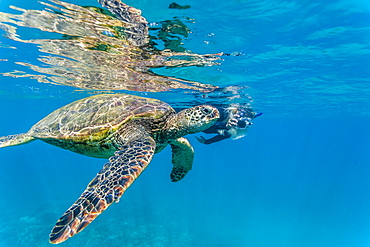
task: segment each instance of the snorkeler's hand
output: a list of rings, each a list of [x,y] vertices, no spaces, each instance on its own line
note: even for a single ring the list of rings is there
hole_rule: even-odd
[[[238,117],[229,119],[226,125],[227,128],[230,128],[237,127],[238,122],[237,118]],[[234,117],[237,116],[236,114]]]
[[[194,137],[201,143],[205,144],[206,139],[202,136],[196,137],[198,136]]]

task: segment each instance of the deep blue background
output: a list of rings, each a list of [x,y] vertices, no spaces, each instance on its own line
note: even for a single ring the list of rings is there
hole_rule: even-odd
[[[370,51],[369,4],[365,1],[262,1],[180,1],[176,3],[193,6],[187,10],[172,10],[167,7],[173,1],[154,1],[125,2],[140,9],[149,22],[186,16],[196,20],[187,24],[193,32],[185,42],[185,47],[197,53],[242,52],[243,56],[225,58],[220,66],[196,68],[158,69],[158,73],[177,76],[223,87],[235,85],[247,86],[256,110],[264,112],[255,122],[247,137],[235,141],[229,140],[209,146],[198,144],[194,137],[189,137],[196,151],[193,170],[179,183],[170,183],[171,155],[168,149],[156,155],[149,167],[121,199],[120,203],[112,206],[81,233],[60,246],[192,246],[313,247],[370,247],[370,141],[370,114],[369,59]],[[0,246],[49,246],[48,235],[55,222],[79,195],[105,161],[82,156],[37,141],[27,145],[0,149]],[[37,121],[55,109],[90,94],[64,86],[42,84],[29,78],[15,78],[1,76],[0,81],[0,136],[27,131]],[[37,63],[38,51],[35,45],[21,43],[0,37],[0,56],[0,72],[19,70],[34,72],[13,62]],[[43,9],[36,1],[0,1],[1,12],[18,13],[6,7],[11,4],[28,9]],[[184,100],[183,96],[175,93],[149,94],[172,103]],[[74,4],[99,6],[93,0],[81,1],[73,0]],[[32,38],[34,30],[23,28],[23,38]]]

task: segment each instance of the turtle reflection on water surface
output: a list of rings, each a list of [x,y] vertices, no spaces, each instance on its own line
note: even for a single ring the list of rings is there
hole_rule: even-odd
[[[4,29],[8,38],[21,42],[38,44],[40,52],[39,60],[45,64],[40,65],[21,62],[16,63],[28,67],[39,73],[35,75],[28,74],[19,70],[1,74],[6,76],[19,77],[29,76],[41,82],[54,83],[90,90],[123,90],[153,92],[167,91],[175,89],[183,89],[197,91],[211,91],[218,87],[197,82],[157,74],[151,69],[163,67],[208,66],[215,65],[220,58],[216,55],[203,55],[187,52],[179,52],[168,50],[158,50],[153,47],[149,38],[149,25],[145,18],[141,15],[141,11],[116,0],[98,0],[106,8],[111,12],[95,7],[84,7],[56,0],[50,0],[54,5],[42,2],[40,3],[49,7],[45,10],[26,10],[11,6],[11,8],[24,12],[18,15],[5,13],[1,13],[0,28]],[[63,35],[63,38],[55,39],[40,39],[22,40],[22,35],[18,33],[17,26],[29,27],[39,29],[45,32],[57,33]]]

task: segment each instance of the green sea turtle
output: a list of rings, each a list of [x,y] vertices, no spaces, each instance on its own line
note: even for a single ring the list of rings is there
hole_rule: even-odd
[[[12,146],[26,143],[38,139],[50,144],[84,155],[109,159],[102,169],[90,183],[80,197],[62,216],[57,222],[50,235],[50,242],[56,244],[64,241],[81,231],[109,206],[114,202],[117,202],[125,191],[149,164],[154,154],[161,151],[168,143],[172,148],[172,158],[173,168],[170,176],[172,181],[176,182],[182,179],[192,167],[194,152],[192,147],[184,135],[202,131],[212,126],[219,117],[219,112],[215,107],[207,105],[200,105],[177,112],[169,105],[159,100],[123,94],[100,94],[79,100],[58,109],[53,112],[34,125],[27,133],[12,135],[0,138],[0,147]]]

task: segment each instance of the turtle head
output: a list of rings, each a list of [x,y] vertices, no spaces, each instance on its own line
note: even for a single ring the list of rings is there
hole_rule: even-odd
[[[213,125],[217,120],[220,116],[218,109],[212,106],[208,105],[201,105],[186,109],[180,112],[179,113],[185,122],[188,127],[188,133],[191,134],[203,131],[207,129]]]
[[[200,132],[205,130],[211,127],[217,120],[220,116],[218,109],[212,106],[208,105],[200,105],[191,108],[185,109],[177,113],[174,117],[170,122],[171,127],[168,128],[168,135],[175,139],[188,134],[192,134]]]

